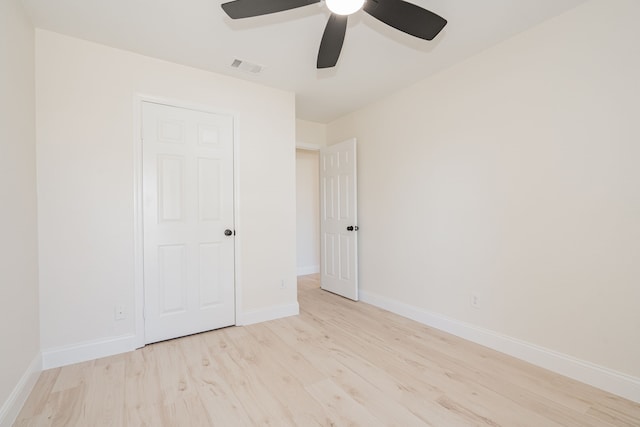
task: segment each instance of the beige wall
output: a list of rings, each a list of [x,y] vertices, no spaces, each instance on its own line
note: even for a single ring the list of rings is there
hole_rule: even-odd
[[[38,295],[35,148],[34,70],[34,29],[23,12],[21,2],[17,0],[3,0],[0,4],[0,76],[0,204],[0,234],[2,242],[0,251],[0,426],[10,410],[8,399],[30,367],[38,364],[39,346]]]
[[[317,146],[322,147],[326,145],[326,132],[327,128],[325,124],[318,123],[299,119],[296,119],[296,143],[306,145]]]
[[[36,30],[37,129],[39,204],[42,342],[43,353],[64,346],[134,334],[134,94],[139,93],[208,107],[212,110],[233,113],[237,119],[237,151],[239,220],[237,242],[239,249],[238,287],[241,299],[241,318],[247,314],[296,304],[296,295],[295,212],[295,104],[293,94],[87,42],[42,30]],[[126,320],[114,321],[115,304],[124,304],[130,314]]]
[[[359,143],[360,278],[363,291],[520,340],[640,379],[640,125],[640,49],[640,2],[629,0],[596,0],[530,30],[440,74],[328,125],[328,139],[331,144],[355,135]],[[471,294],[479,296],[480,309],[470,307]]]

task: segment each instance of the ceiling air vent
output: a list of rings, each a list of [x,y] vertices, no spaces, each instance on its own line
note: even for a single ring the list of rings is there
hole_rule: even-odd
[[[254,74],[258,74],[262,72],[264,68],[262,65],[255,64],[250,62],[237,59],[235,59],[231,65],[232,68],[236,68],[242,71]]]

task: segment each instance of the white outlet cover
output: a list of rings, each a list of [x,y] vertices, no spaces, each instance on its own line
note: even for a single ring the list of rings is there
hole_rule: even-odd
[[[472,293],[470,299],[470,303],[471,307],[478,309],[480,308],[480,299],[478,295],[479,294]]]

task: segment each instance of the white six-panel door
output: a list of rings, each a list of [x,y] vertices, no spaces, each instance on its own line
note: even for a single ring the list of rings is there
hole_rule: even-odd
[[[233,120],[231,116],[213,114],[147,102],[143,102],[142,113],[143,181],[145,343],[151,343],[235,324],[234,259],[234,235],[225,236],[225,230],[233,230]]]
[[[320,189],[321,217],[320,221],[321,235],[321,288],[353,300],[358,301],[357,247],[357,219],[356,140],[352,139],[321,150],[320,157]]]

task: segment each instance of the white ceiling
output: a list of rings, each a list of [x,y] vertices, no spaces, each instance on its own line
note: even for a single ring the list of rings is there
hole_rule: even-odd
[[[416,39],[387,26],[361,11],[351,15],[340,60],[334,69],[319,70],[315,68],[318,47],[329,14],[325,2],[267,16],[234,21],[226,17],[220,6],[222,0],[23,0],[35,26],[114,47],[296,92],[297,118],[325,123],[465,59],[495,44],[580,4],[586,0],[410,0],[442,16],[450,22],[432,42]],[[258,76],[229,67],[235,58],[263,65],[266,69]]]

